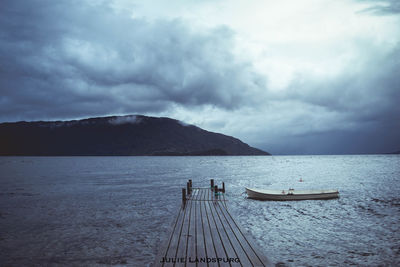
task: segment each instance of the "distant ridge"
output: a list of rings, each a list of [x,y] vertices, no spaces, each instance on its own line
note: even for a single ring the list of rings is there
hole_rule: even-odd
[[[140,156],[144,155],[173,156],[216,155],[270,155],[269,153],[249,146],[236,138],[217,133],[207,131],[193,125],[189,125],[175,119],[150,117],[139,115],[131,115],[127,116],[118,116],[102,117],[68,121],[48,121],[0,123],[0,155],[58,156],[69,156],[100,155],[107,156],[127,155]]]

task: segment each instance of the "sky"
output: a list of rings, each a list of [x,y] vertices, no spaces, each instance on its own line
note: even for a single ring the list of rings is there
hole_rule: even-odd
[[[132,0],[0,0],[0,122],[77,119],[102,116],[135,114],[169,117],[212,131],[234,136],[251,145],[275,154],[358,154],[400,151],[400,2],[396,0],[251,0],[169,0],[136,1]]]

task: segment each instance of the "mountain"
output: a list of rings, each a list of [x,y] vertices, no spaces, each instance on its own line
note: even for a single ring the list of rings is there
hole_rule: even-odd
[[[138,115],[130,115],[128,116],[117,116],[93,118],[80,120],[43,122],[45,121],[4,123],[0,123],[0,155],[72,156],[85,155],[184,155],[270,155],[266,152],[249,146],[238,139],[221,134],[207,131],[193,125],[189,125],[175,119],[150,117]]]

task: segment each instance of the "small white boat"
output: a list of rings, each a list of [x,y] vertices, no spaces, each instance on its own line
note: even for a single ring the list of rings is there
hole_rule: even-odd
[[[339,194],[338,190],[296,190],[292,189],[286,190],[274,190],[258,189],[254,189],[246,188],[246,192],[249,198],[257,199],[262,200],[300,200],[323,199],[327,199],[338,198]]]

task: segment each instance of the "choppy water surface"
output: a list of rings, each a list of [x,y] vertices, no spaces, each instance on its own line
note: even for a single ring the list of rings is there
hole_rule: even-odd
[[[0,266],[57,265],[74,266],[113,265],[146,266],[152,262],[160,242],[166,234],[180,204],[180,188],[185,185],[187,179],[192,179],[195,185],[208,186],[210,177],[226,183],[230,210],[240,223],[250,234],[273,262],[291,266],[342,266],[346,265],[369,266],[385,265],[394,266],[400,264],[400,156],[284,156],[262,157],[25,157],[0,157]],[[286,189],[290,187],[297,189],[340,189],[340,199],[287,202],[258,201],[247,199],[244,193],[245,186],[276,189]],[[298,182],[299,178],[304,179],[303,183]]]

